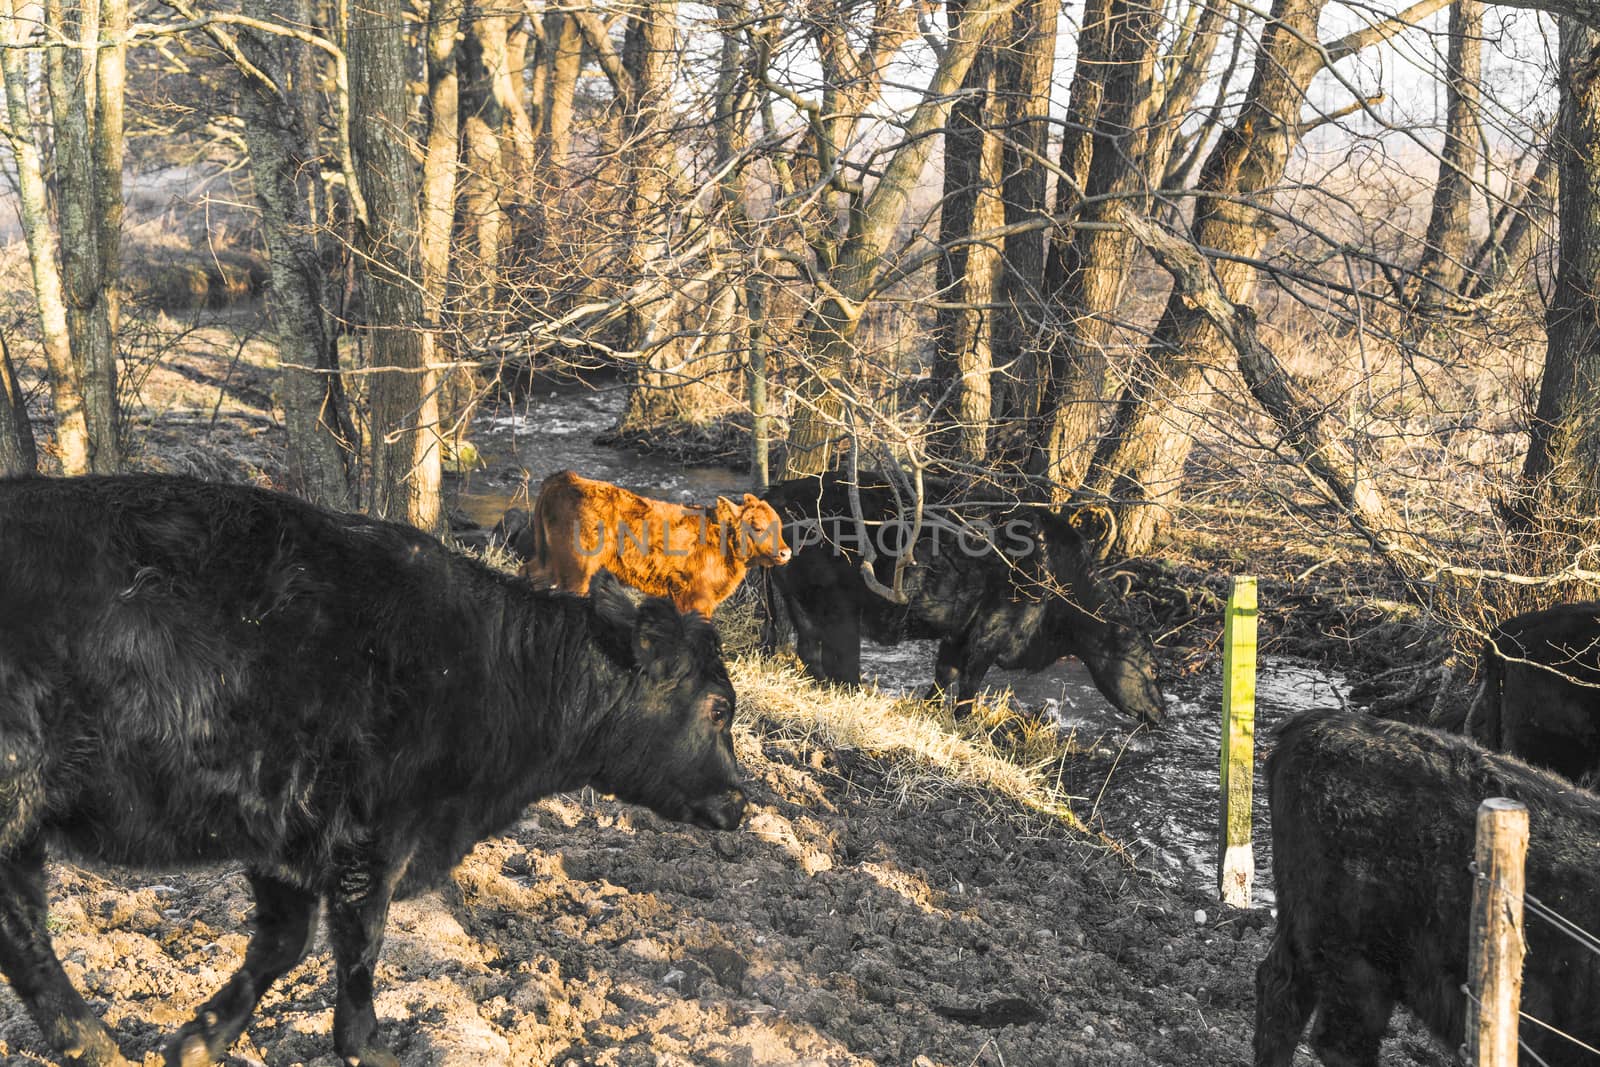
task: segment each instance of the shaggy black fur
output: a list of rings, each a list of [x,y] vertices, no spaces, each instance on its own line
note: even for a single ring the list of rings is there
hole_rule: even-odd
[[[1268,763],[1278,921],[1270,951],[1257,973],[1256,1067],[1287,1067],[1312,1010],[1317,1010],[1312,1045],[1325,1064],[1377,1067],[1381,1040],[1395,1004],[1408,1006],[1448,1049],[1464,1039],[1465,996],[1476,811],[1484,798],[1517,798],[1529,807],[1531,838],[1527,859],[1527,890],[1544,904],[1591,931],[1600,930],[1600,797],[1510,757],[1495,755],[1456,735],[1364,716],[1320,711],[1301,715],[1284,726]],[[1529,914],[1522,1010],[1591,1044],[1600,1044],[1600,958],[1541,919]],[[1531,1024],[1523,1024],[1520,1037],[1547,1064],[1593,1064],[1594,1056]]]
[[[50,1041],[78,1063],[122,1063],[112,1037],[69,984],[48,942],[42,874],[46,843],[89,858],[147,866],[242,860],[257,896],[256,932],[240,971],[175,1038],[167,1060],[188,1067],[222,1059],[268,986],[305,953],[324,900],[339,979],[334,1045],[351,1064],[393,1062],[373,1046],[372,974],[390,898],[441,879],[477,841],[509,824],[533,798],[590,784],[678,819],[726,829],[738,824],[744,807],[729,725],[735,701],[713,629],[661,600],[639,602],[609,582],[590,600],[536,592],[404,526],[331,513],[268,491],[160,476],[0,480],[0,966]]]
[[[786,540],[796,553],[788,567],[772,569],[770,580],[781,593],[796,632],[797,652],[810,673],[825,680],[859,684],[861,632],[884,644],[910,637],[939,639],[934,685],[966,709],[993,664],[1036,671],[1072,653],[1084,662],[1101,692],[1121,711],[1150,724],[1161,722],[1165,709],[1150,638],[1120,620],[1113,595],[1099,575],[1097,534],[1105,533],[1100,509],[1053,510],[1038,505],[1008,509],[930,508],[904,585],[910,604],[897,605],[870,589],[859,573],[860,557],[845,479],[832,475],[787,481],[772,487],[764,496],[784,518]],[[896,495],[879,474],[860,475],[862,511],[879,557],[874,570],[885,587],[891,584],[896,560],[912,530],[901,521]]]
[[[1501,624],[1485,640],[1479,664],[1480,687],[1468,715],[1468,731],[1480,742],[1577,780],[1600,773],[1600,602],[1562,605],[1517,616]]]

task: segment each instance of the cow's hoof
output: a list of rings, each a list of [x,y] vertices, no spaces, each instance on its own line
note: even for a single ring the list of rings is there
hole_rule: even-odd
[[[211,1055],[204,1038],[199,1033],[192,1033],[180,1037],[169,1050],[166,1060],[168,1067],[208,1067],[216,1062]]]
[[[358,1055],[345,1057],[345,1063],[351,1067],[400,1067],[399,1060],[391,1053],[383,1049],[369,1046],[362,1049]]]

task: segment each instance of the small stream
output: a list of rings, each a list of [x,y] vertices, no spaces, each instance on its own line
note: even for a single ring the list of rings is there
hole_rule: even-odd
[[[1175,881],[1202,888],[1214,885],[1221,697],[1220,662],[1198,676],[1167,681],[1168,719],[1159,731],[1140,729],[1109,706],[1079,662],[1070,658],[1036,674],[994,669],[985,678],[990,689],[1010,689],[1018,702],[1052,717],[1063,730],[1074,731],[1087,753],[1067,766],[1062,784],[1076,799],[1075,810],[1091,825],[1126,845],[1141,865]],[[518,494],[525,476],[531,493],[548,474],[567,468],[654,497],[679,502],[701,502],[751,489],[747,475],[720,467],[686,467],[674,461],[595,444],[593,438],[614,426],[626,399],[621,384],[540,386],[532,395],[481,415],[473,436],[488,466],[466,478],[455,506],[484,527],[493,525]],[[1257,678],[1256,904],[1273,903],[1268,828],[1261,771],[1272,733],[1282,721],[1304,709],[1345,706],[1348,688],[1345,678],[1290,659],[1263,658]],[[863,674],[885,691],[904,692],[925,687],[932,678],[933,643],[910,640],[897,646],[863,645]]]

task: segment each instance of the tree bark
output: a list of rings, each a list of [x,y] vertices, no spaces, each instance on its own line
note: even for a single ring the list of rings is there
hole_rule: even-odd
[[[45,23],[50,39],[64,43],[45,47],[57,171],[74,179],[57,182],[57,208],[61,237],[61,269],[68,333],[79,374],[88,432],[90,470],[99,473],[113,473],[121,467],[114,320],[116,240],[121,216],[122,106],[122,46],[99,48],[103,33],[113,32],[114,26],[101,27],[101,0],[44,0]],[[100,129],[102,57],[110,69],[112,84],[107,93],[112,128]],[[120,27],[128,20],[123,0],[104,0],[104,8]]]
[[[17,379],[9,350],[0,335],[0,475],[14,475],[32,473],[37,470],[37,453],[24,394]]]
[[[1600,422],[1594,415],[1600,408],[1600,58],[1600,31],[1565,18],[1560,25],[1560,104],[1554,137],[1559,164],[1560,248],[1555,289],[1546,317],[1548,340],[1546,362],[1522,480],[1528,497],[1521,514],[1527,524],[1573,535],[1572,545],[1559,539],[1550,547],[1558,554],[1593,539],[1593,517],[1600,509]]]
[[[1068,261],[1071,266],[1060,293],[1054,317],[1060,322],[1060,335],[1050,341],[1049,382],[1029,434],[1028,473],[1046,481],[1049,495],[1057,499],[1081,484],[1102,415],[1100,397],[1114,325],[1111,315],[1123,294],[1132,248],[1127,234],[1114,228],[1076,228]],[[1152,176],[1144,171],[1150,144],[1153,77],[1159,42],[1161,10],[1141,0],[1112,0],[1104,55],[1108,66],[1080,220],[1092,225],[1107,223],[1128,203],[1145,204]]]
[[[29,21],[23,18],[16,0],[0,0],[0,45],[0,66],[3,70],[9,122],[4,129],[17,171],[18,208],[29,253],[30,270],[45,357],[49,372],[55,427],[56,452],[64,475],[78,475],[90,471],[91,447],[78,366],[74,359],[56,235],[50,216],[50,208],[34,117],[29,102],[29,77],[25,44]]]
[[[995,60],[996,118],[1004,137],[1000,163],[1002,223],[1012,227],[1043,215],[1047,206],[1047,172],[1043,160],[1047,157],[1050,137],[1049,113],[1060,3],[1056,0],[1026,0],[1012,15],[1010,35]],[[1047,297],[1045,230],[1009,233],[1003,240],[1001,273],[992,330],[995,365],[1008,368],[1007,376],[1030,375],[1036,365]]]
[[[358,233],[362,289],[366,297],[370,377],[368,443],[371,467],[371,512],[379,517],[401,519],[429,532],[441,532],[439,411],[436,372],[430,368],[434,338],[424,327],[419,244],[417,181],[407,146],[407,51],[403,3],[398,0],[354,0],[349,13],[348,44],[352,114],[352,146],[369,217]]]
[[[970,240],[974,234],[992,230],[1004,222],[1005,210],[998,194],[1001,177],[1002,139],[985,125],[995,93],[995,50],[986,47],[969,68],[944,132],[944,171],[939,238],[942,254],[936,263],[937,308],[931,385],[935,396],[930,447],[937,454],[961,462],[979,462],[985,456],[991,419],[992,327],[1001,259],[993,242]],[[959,27],[961,4],[949,5],[952,31]]]
[[[1418,302],[1426,307],[1451,300],[1462,288],[1468,272],[1471,241],[1471,204],[1480,135],[1478,112],[1481,94],[1483,11],[1481,0],[1455,0],[1451,7],[1449,28],[1450,42],[1446,76],[1447,126],[1423,253],[1418,268],[1421,284]]]
[[[571,146],[571,134],[576,86],[581,66],[583,38],[577,22],[572,15],[553,10],[544,16],[545,35],[549,48],[549,58],[546,70],[545,108],[542,125],[543,154],[552,173],[558,175],[565,168]]]
[[[1248,202],[1276,187],[1301,136],[1300,110],[1312,79],[1323,64],[1315,30],[1326,0],[1276,0],[1265,28],[1246,105],[1233,126],[1224,132],[1202,170],[1193,233],[1194,244],[1229,254],[1213,264],[1222,293],[1233,304],[1250,304],[1257,284],[1256,271],[1231,257],[1256,258],[1276,230],[1266,213]],[[1100,443],[1083,488],[1089,493],[1113,499],[1118,522],[1117,554],[1145,552],[1170,522],[1170,505],[1181,488],[1182,471],[1192,444],[1192,429],[1210,405],[1204,373],[1226,355],[1227,340],[1177,292],[1173,293],[1113,412],[1111,426]]]
[[[333,288],[318,240],[316,205],[322,194],[314,135],[318,119],[318,71],[309,45],[283,36],[246,29],[239,34],[239,49],[250,64],[273,80],[269,85],[248,74],[239,99],[255,194],[260,208],[271,277],[268,305],[276,337],[288,446],[289,488],[299,496],[338,511],[355,507],[351,462],[356,449],[338,366],[336,330],[327,310],[333,306]],[[309,0],[246,0],[240,7],[245,16],[292,25],[308,25],[311,17]]]

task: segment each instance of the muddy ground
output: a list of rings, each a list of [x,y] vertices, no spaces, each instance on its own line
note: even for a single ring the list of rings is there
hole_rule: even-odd
[[[395,907],[379,972],[381,1039],[408,1065],[855,1065],[1209,1065],[1247,1062],[1253,1011],[1252,975],[1271,934],[1269,914],[1225,911],[1199,894],[1159,884],[1098,844],[981,796],[936,790],[903,803],[887,785],[886,768],[860,753],[828,751],[742,729],[739,752],[751,778],[753,806],[743,831],[714,836],[596,796],[564,796],[536,805],[508,835],[482,843],[446,887]],[[53,932],[70,976],[114,1027],[130,1056],[154,1062],[163,1042],[241,961],[251,901],[236,869],[156,875],[55,865],[50,886]],[[313,954],[271,992],[229,1063],[331,1067],[332,959],[321,940]],[[0,1050],[7,1064],[55,1063],[8,988],[0,996]],[[1410,1032],[1393,1041],[1386,1062],[1443,1064],[1423,1038]]]

